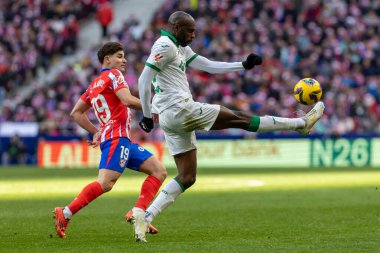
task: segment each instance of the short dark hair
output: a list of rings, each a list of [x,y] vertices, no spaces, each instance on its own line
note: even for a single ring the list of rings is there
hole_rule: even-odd
[[[98,59],[101,64],[103,64],[105,56],[112,55],[117,52],[120,51],[124,51],[124,49],[121,43],[117,42],[109,42],[105,44],[98,50],[97,54],[98,58]]]

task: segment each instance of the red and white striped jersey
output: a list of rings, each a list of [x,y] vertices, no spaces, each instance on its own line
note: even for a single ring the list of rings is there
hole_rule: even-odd
[[[92,82],[84,94],[82,94],[81,99],[88,104],[93,107],[96,116],[100,122],[101,142],[103,142],[109,139],[124,137],[130,138],[131,122],[131,112],[129,108],[122,104],[122,103],[115,93],[122,88],[129,88],[121,72],[116,69],[102,69],[100,75],[95,79]]]

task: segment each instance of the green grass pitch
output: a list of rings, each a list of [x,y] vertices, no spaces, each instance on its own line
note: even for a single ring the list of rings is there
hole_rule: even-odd
[[[96,178],[97,170],[42,170],[34,168],[0,168],[0,252],[194,252],[353,252],[380,252],[380,171],[375,169],[326,169],[284,170],[240,170],[228,169],[215,171],[199,168],[197,183],[182,196],[152,223],[160,230],[158,235],[148,235],[146,244],[134,242],[132,227],[124,221],[124,214],[134,205],[144,176],[127,170],[112,191],[102,196],[74,216],[67,230],[67,239],[58,238],[55,233],[51,210],[56,206],[62,206],[70,202],[85,185]],[[168,179],[175,175],[174,171],[170,170]]]

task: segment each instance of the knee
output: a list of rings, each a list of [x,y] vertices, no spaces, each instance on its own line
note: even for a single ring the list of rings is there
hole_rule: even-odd
[[[104,193],[111,191],[115,183],[116,182],[108,181],[109,182],[101,181],[103,182],[99,182]]]
[[[185,189],[186,189],[192,186],[196,181],[196,175],[194,174],[188,174],[186,175],[180,175],[178,176],[178,180],[181,182]]]
[[[246,121],[250,122],[252,116],[246,113],[247,112],[237,111],[233,111],[237,118],[242,121]]]
[[[161,183],[164,182],[167,177],[167,172],[165,168],[163,166],[161,169],[156,172],[154,176],[158,179],[159,179]]]
[[[157,165],[159,166],[156,166],[151,174],[153,176],[157,178],[161,183],[164,182],[167,177],[167,171],[165,167],[161,164]]]
[[[238,128],[244,129],[247,130],[251,122],[252,115],[247,114],[246,112],[238,111],[234,111],[236,118],[238,123],[239,121]]]

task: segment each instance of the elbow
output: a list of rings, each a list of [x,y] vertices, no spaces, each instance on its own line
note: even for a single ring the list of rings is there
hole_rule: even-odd
[[[123,103],[122,101],[123,105],[129,108],[136,110],[141,110],[141,106],[140,102],[130,101],[123,101]]]
[[[216,74],[223,73],[223,70],[222,69],[214,68],[208,67],[210,68],[207,68],[206,72],[208,72],[210,74]]]
[[[135,110],[142,110],[141,104],[139,103],[131,103],[128,105],[126,106],[128,107]]]
[[[123,102],[122,104],[126,107],[133,108],[133,104],[132,104],[128,102]]]
[[[80,115],[78,114],[81,114],[77,111],[73,111],[70,113],[70,117],[75,121],[77,121],[77,120]]]
[[[140,77],[138,79],[138,87],[140,88],[142,84],[143,80],[142,81],[142,77],[140,74]]]
[[[143,88],[143,80],[141,76],[138,78],[138,88],[140,92]]]
[[[221,69],[216,68],[211,66],[212,65],[205,65],[204,67],[203,65],[201,69],[206,72],[210,74],[217,74],[221,72],[222,72]]]
[[[75,119],[76,112],[75,111],[71,111],[70,116],[72,119]]]

